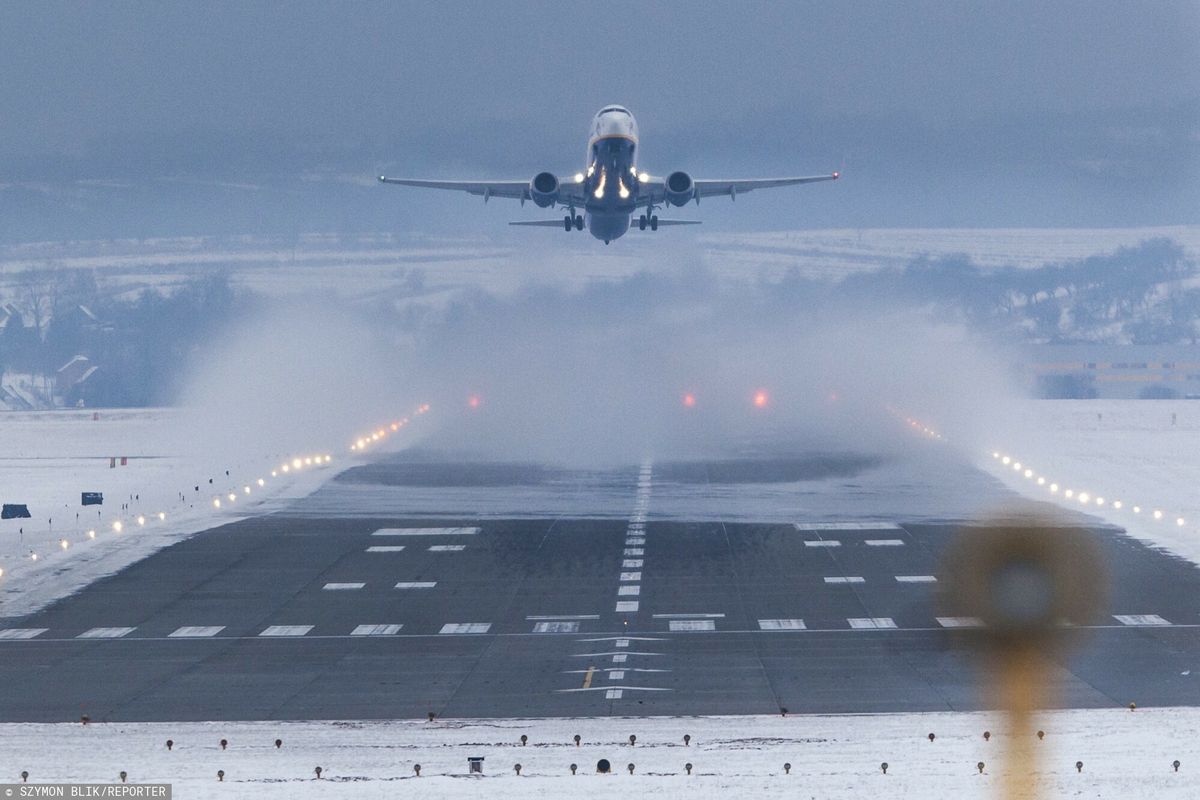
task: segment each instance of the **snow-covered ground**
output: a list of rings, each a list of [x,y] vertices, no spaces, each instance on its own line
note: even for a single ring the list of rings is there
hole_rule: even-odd
[[[350,722],[0,725],[0,782],[17,781],[23,769],[33,782],[77,781],[116,782],[122,770],[131,782],[170,782],[177,798],[423,797],[558,798],[570,795],[620,799],[647,795],[696,798],[755,797],[830,797],[947,798],[1000,796],[1009,777],[1005,754],[1011,738],[1002,715],[987,713],[933,713],[929,714],[851,716],[628,718]],[[1048,711],[1034,718],[1034,728],[1019,733],[1033,740],[1037,781],[1042,797],[1195,798],[1200,757],[1200,709]],[[484,757],[483,776],[467,776],[467,757]],[[596,774],[599,759],[610,761],[614,774]],[[1043,741],[1034,739],[1037,728],[1046,732]]]
[[[989,452],[978,454],[980,465],[1001,477],[1008,485],[1030,497],[1050,501],[1124,527],[1133,536],[1200,564],[1200,401],[1064,400],[1060,401],[1027,401],[1020,416],[1024,424],[997,437]]]
[[[190,534],[253,514],[267,513],[313,491],[339,468],[337,453],[316,449],[291,453],[206,453],[204,447],[189,447],[177,433],[185,412],[167,409],[13,412],[0,414],[0,502],[27,505],[32,517],[0,520],[0,617],[27,614]],[[104,505],[81,507],[81,492],[103,492]],[[328,464],[303,463],[317,456],[332,456]]]

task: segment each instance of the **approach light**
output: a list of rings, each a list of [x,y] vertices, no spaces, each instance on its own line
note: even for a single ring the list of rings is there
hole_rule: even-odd
[[[271,475],[271,477],[277,477],[277,472],[276,470],[272,470]]]
[[[1016,471],[1020,471],[1022,467],[1021,463],[1019,462],[1013,462],[1012,466],[1015,472]]]
[[[228,500],[233,503],[236,499],[236,494],[232,492],[228,494]]]
[[[283,473],[288,473],[290,468],[289,469],[289,465],[285,464],[281,467]]]
[[[292,462],[293,468],[297,469],[301,469],[302,463],[299,458],[295,458]]]
[[[1163,516],[1162,512],[1159,510],[1154,510],[1153,514],[1154,520],[1161,520]]]
[[[69,544],[67,540],[64,539],[60,541],[60,545],[63,550],[66,550],[69,546]]]
[[[1078,496],[1078,500],[1083,504],[1087,504],[1090,498],[1089,494],[1085,492],[1080,492]]]
[[[120,520],[112,522],[112,527],[114,531],[120,533],[123,529],[123,524]]]
[[[1180,517],[1176,519],[1176,525],[1182,527],[1185,523],[1185,519],[1181,517]]]
[[[1005,455],[1002,459],[1002,463],[1007,466],[1011,463],[1011,461],[1010,457],[1006,456]]]
[[[995,460],[1000,458],[1000,454],[997,452],[993,452],[992,456]]]
[[[1026,469],[1024,472],[1024,476],[1027,478],[1032,478],[1034,472],[1030,469]]]
[[[690,408],[695,407],[696,403],[696,399],[694,395],[690,393],[684,394],[682,402],[685,407]]]
[[[1122,501],[1116,500],[1118,501],[1113,501],[1112,505],[1114,509],[1120,510],[1121,509],[1123,505]]]
[[[38,560],[38,554],[35,552],[31,554],[31,559],[34,561]]]
[[[244,487],[244,493],[248,495],[251,493],[251,489],[249,485],[245,486]]]
[[[399,426],[398,423],[394,422],[390,426],[393,432],[398,431]]]
[[[263,478],[259,478],[258,480],[257,478],[257,485],[262,488],[265,484],[265,480]]]
[[[1046,482],[1044,477],[1039,476],[1037,479],[1037,484],[1040,486],[1045,485],[1045,481]]]
[[[165,512],[158,512],[158,517],[160,521],[165,521],[166,516]]]
[[[754,394],[753,402],[756,407],[761,408],[765,407],[768,401],[768,397],[765,391],[759,391]]]
[[[1068,499],[1073,498],[1074,494],[1073,490],[1067,488],[1064,492],[1064,496],[1068,498]]]
[[[1059,491],[1059,487],[1057,483],[1051,483],[1050,486],[1050,490],[1052,493],[1056,493]]]
[[[1094,499],[1097,506],[1101,506],[1105,505],[1105,499],[1102,497],[1098,497]]]
[[[1136,514],[1140,514],[1141,510],[1140,506],[1135,505],[1133,508],[1133,512]]]
[[[95,539],[96,535],[96,533],[94,529],[87,531],[87,536],[91,539]]]
[[[213,501],[213,505],[216,509],[221,507],[221,503],[220,498],[214,498]]]

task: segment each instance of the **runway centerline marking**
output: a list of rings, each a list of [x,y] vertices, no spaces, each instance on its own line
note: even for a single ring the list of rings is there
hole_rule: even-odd
[[[861,584],[865,583],[865,579],[860,576],[833,576],[829,577],[825,577],[823,581],[827,584]]]
[[[937,578],[932,575],[899,575],[894,577],[896,581],[902,583],[932,583],[937,582]]]
[[[903,530],[900,526],[893,522],[876,521],[874,522],[836,522],[814,523],[794,523],[795,530],[800,531],[864,531],[887,530]]]
[[[896,629],[897,627],[893,619],[889,617],[875,617],[871,618],[848,618],[848,622],[851,628],[856,630],[869,629]]]
[[[622,569],[638,569],[642,568],[644,563],[642,559],[625,559],[622,563]]]
[[[399,552],[405,549],[405,545],[382,545],[380,546],[371,546],[367,548],[365,552],[372,553],[384,553]]]
[[[400,624],[363,624],[356,627],[351,633],[352,636],[388,636],[395,635],[404,627]]]
[[[863,541],[865,545],[875,547],[904,546],[905,544],[904,540],[898,539],[868,539]]]
[[[806,540],[803,544],[807,547],[840,547],[842,543],[838,540]]]
[[[528,621],[540,621],[581,620],[598,620],[600,615],[594,614],[583,614],[581,615],[528,615],[524,618]]]
[[[549,621],[537,622],[533,629],[533,633],[577,633],[579,629],[580,621]]]
[[[936,620],[943,628],[982,628],[984,625],[981,619],[974,617],[937,617]]]
[[[715,631],[715,622],[711,619],[673,619],[669,621],[669,630],[676,632],[692,632]]]
[[[761,630],[805,630],[806,628],[803,619],[761,619],[757,621]]]
[[[635,584],[619,585],[618,592],[618,596],[640,596],[640,585]]]
[[[637,612],[639,609],[639,601],[617,601],[615,608],[615,613],[622,613]]]
[[[394,588],[399,589],[421,589],[434,588],[438,582],[434,581],[416,581],[414,582],[399,582],[395,584]]]
[[[366,584],[362,582],[350,582],[346,583],[327,583],[323,586],[323,590],[328,591],[345,591],[360,590],[364,588]]]
[[[459,552],[466,549],[466,545],[456,544],[458,545],[432,545],[427,548],[429,552]]]
[[[623,582],[637,582],[641,581],[642,572],[638,571],[634,571],[630,572],[621,572],[619,580]]]

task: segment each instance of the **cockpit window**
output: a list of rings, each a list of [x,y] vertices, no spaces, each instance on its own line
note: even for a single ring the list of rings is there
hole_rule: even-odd
[[[629,115],[628,110],[622,107],[618,106],[610,106],[602,109],[599,113],[603,114],[611,112],[617,112]]]

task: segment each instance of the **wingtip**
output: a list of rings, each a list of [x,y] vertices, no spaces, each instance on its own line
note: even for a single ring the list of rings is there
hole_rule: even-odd
[[[378,181],[382,183],[387,181],[386,180],[386,176],[384,175],[379,175],[378,177]]]
[[[840,171],[836,171],[834,172],[833,172],[831,177],[834,181],[835,180],[839,179],[840,175]]]

